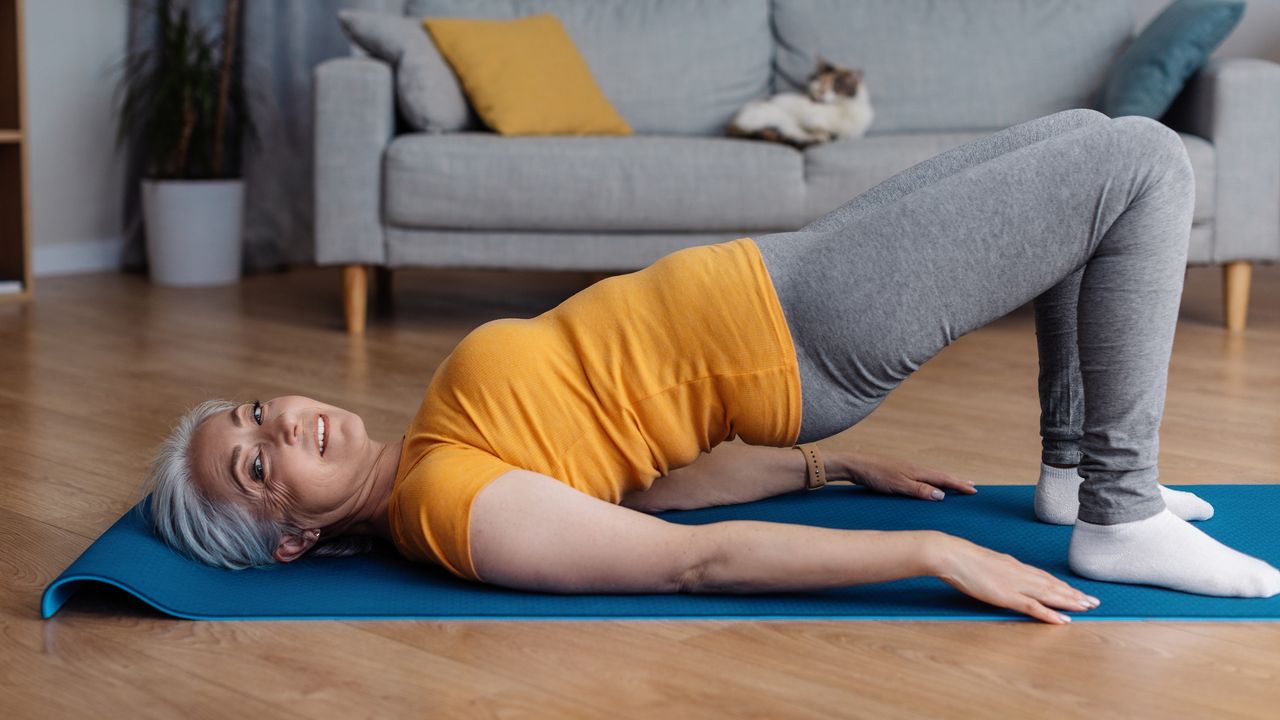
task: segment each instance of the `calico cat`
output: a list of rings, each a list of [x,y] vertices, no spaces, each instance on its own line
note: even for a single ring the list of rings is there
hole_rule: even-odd
[[[766,100],[753,100],[747,103],[726,126],[725,131],[729,137],[754,138],[786,143],[801,149],[810,145],[842,137],[860,137],[872,123],[874,116],[862,70],[844,68],[832,64],[818,54],[816,69],[807,80],[807,95],[796,93],[779,93]]]

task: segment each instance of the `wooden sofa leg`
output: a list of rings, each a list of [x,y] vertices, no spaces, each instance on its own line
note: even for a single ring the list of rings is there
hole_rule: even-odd
[[[344,313],[347,332],[350,335],[362,335],[365,329],[368,271],[366,266],[360,264],[344,265],[343,279]]]
[[[1226,326],[1229,331],[1243,331],[1245,327],[1250,288],[1252,264],[1246,260],[1227,263],[1224,267],[1224,295],[1225,321]]]

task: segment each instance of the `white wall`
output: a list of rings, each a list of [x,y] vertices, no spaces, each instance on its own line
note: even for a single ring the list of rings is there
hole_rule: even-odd
[[[121,184],[124,176],[124,154],[116,152],[113,98],[115,75],[109,72],[126,54],[128,0],[24,0],[24,10],[29,172],[34,273],[38,276],[119,268],[123,240]]]
[[[1211,57],[1256,57],[1280,62],[1280,0],[1246,0],[1244,16],[1233,32]],[[1136,30],[1140,32],[1159,12],[1169,5],[1170,0],[1136,0]]]

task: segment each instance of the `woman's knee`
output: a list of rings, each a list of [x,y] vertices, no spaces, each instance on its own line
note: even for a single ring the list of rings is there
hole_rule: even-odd
[[[1083,127],[1093,125],[1098,125],[1108,122],[1112,119],[1105,114],[1094,109],[1081,107],[1064,110],[1054,114],[1055,117],[1059,118],[1073,126]]]
[[[1133,156],[1143,161],[1155,163],[1167,170],[1164,179],[1194,188],[1194,173],[1185,144],[1177,132],[1157,120],[1143,116],[1130,115],[1110,119],[1114,129],[1124,137],[1124,148],[1130,151]]]

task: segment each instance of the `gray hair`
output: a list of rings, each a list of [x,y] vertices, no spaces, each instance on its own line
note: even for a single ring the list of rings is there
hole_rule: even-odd
[[[190,459],[190,448],[195,431],[204,420],[218,413],[225,413],[241,403],[220,399],[209,399],[191,408],[180,418],[151,461],[140,496],[151,495],[150,524],[155,533],[171,547],[188,558],[225,569],[240,569],[280,564],[273,556],[282,534],[301,534],[301,528],[263,516],[237,503],[211,501],[195,485]],[[360,535],[342,535],[316,544],[305,555],[317,557],[342,557],[368,552],[372,547],[372,538]]]

